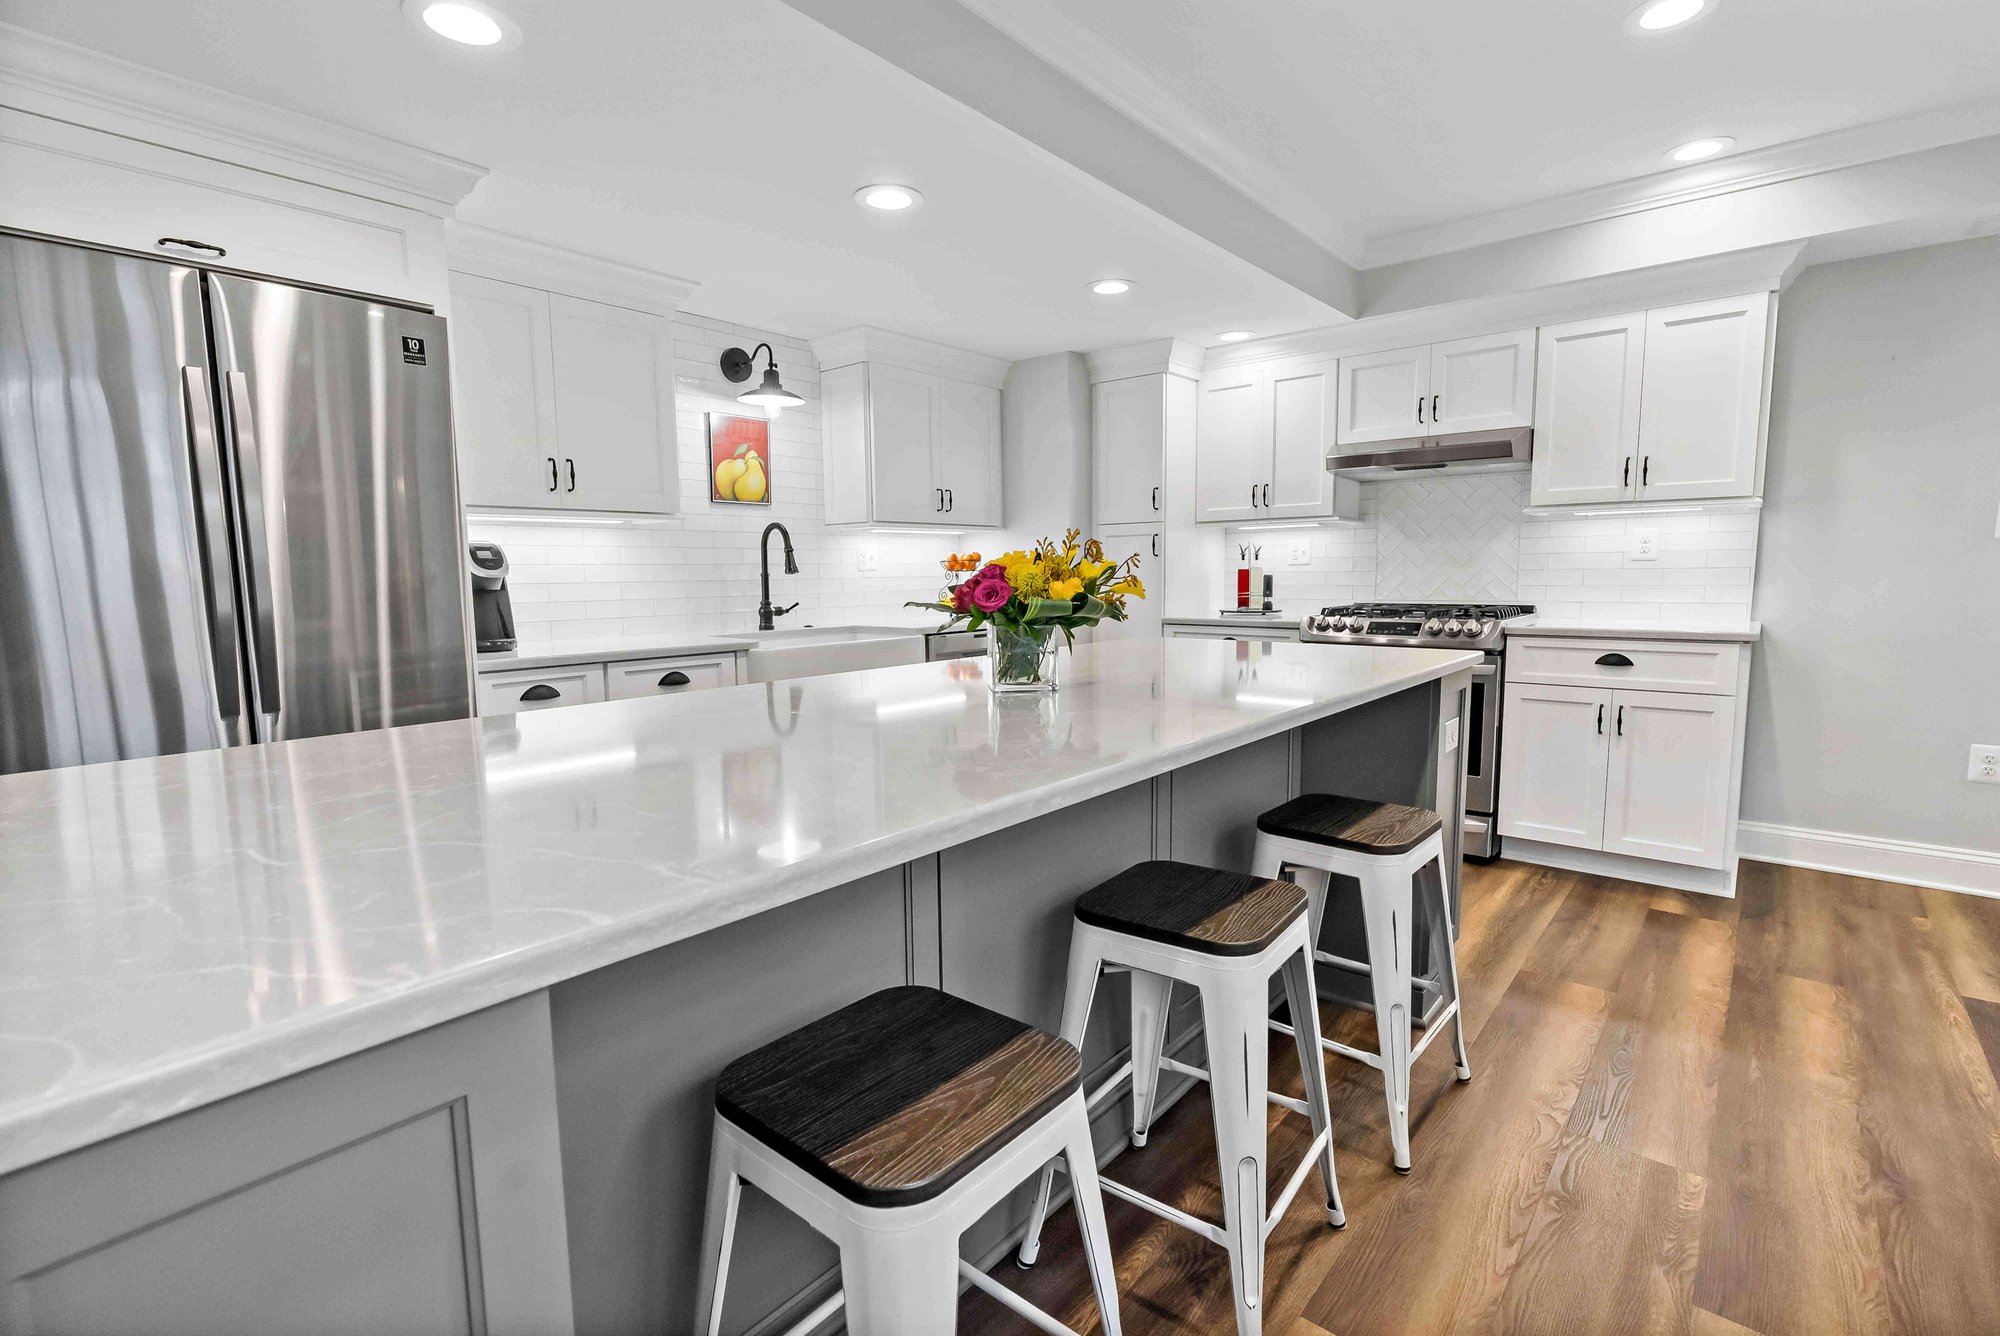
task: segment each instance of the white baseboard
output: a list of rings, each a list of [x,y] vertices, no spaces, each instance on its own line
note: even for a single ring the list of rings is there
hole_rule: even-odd
[[[1735,871],[1701,868],[1593,850],[1570,847],[1509,836],[1502,838],[1500,854],[1505,859],[1732,899],[1736,893]]]
[[[2000,898],[2000,853],[1749,821],[1739,822],[1738,851],[1740,856],[1756,860]]]

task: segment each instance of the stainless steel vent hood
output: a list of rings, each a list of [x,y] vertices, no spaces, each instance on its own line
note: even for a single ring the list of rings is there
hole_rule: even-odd
[[[1359,480],[1381,480],[1413,476],[1425,472],[1465,473],[1519,470],[1528,467],[1532,457],[1533,429],[1524,427],[1505,431],[1476,431],[1384,441],[1353,447],[1354,453],[1331,452],[1327,459],[1328,471]]]

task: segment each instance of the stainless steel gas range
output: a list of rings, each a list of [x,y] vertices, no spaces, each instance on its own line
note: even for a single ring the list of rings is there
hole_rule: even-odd
[[[1400,602],[1357,604],[1326,608],[1301,620],[1300,637],[1305,642],[1471,649],[1483,652],[1485,661],[1473,670],[1466,753],[1464,852],[1469,857],[1492,858],[1499,854],[1496,814],[1501,745],[1505,624],[1533,615],[1533,606],[1514,604]]]

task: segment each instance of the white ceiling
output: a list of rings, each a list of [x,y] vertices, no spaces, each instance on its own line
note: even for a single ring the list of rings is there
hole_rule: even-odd
[[[465,220],[623,259],[700,282],[691,310],[808,338],[867,323],[1007,358],[1179,336],[1203,343],[1232,327],[1272,333],[1338,322],[1338,313],[1056,159],[774,0],[499,0],[525,33],[519,48],[496,56],[449,45],[413,28],[393,0],[92,0],[0,0],[0,19],[198,81],[485,165],[493,170],[459,211]],[[858,185],[885,179],[918,185],[928,202],[907,219],[868,215],[850,200]],[[1135,292],[1115,302],[1089,295],[1087,281],[1113,273],[1136,280]]]
[[[1666,151],[1697,136],[1734,135],[1742,152],[2000,94],[2000,5],[1984,0],[1727,0],[1686,28],[1647,37],[1625,23],[1639,0],[1262,0],[1251,5],[1175,0],[964,0],[970,7],[1049,53],[1067,43],[1060,25],[1072,25],[1188,109],[1233,151],[1276,174],[1314,216],[1293,221],[1354,262],[1366,265],[1371,247],[1400,232],[1667,170]]]

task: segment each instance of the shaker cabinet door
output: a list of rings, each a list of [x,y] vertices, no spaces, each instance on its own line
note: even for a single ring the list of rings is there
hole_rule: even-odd
[[[1337,440],[1343,446],[1421,435],[1429,429],[1431,350],[1428,345],[1340,359]]]
[[[565,506],[589,510],[670,513],[677,509],[679,487],[670,321],[663,317],[551,293],[549,300],[554,359],[557,419],[562,446],[560,496]]]
[[[1655,310],[1648,313],[1644,355],[1644,385],[1640,424],[1639,499],[1658,501],[1750,496],[1758,491],[1771,293]]]
[[[1737,699],[1733,696],[1660,692],[1616,691],[1611,701],[1611,747],[1604,810],[1604,851],[1711,868],[1722,867],[1729,819]]]
[[[1161,512],[1164,504],[1163,445],[1165,438],[1165,401],[1161,376],[1149,375],[1097,383],[1093,388],[1094,519],[1098,526],[1151,523]]]
[[[941,377],[939,384],[939,432],[934,473],[939,487],[945,488],[944,517],[947,522],[968,526],[995,526],[1001,522],[1001,474],[1000,397],[997,389]]]
[[[1328,359],[1272,366],[1267,373],[1266,400],[1270,423],[1271,487],[1269,497],[1260,496],[1266,518],[1312,518],[1332,515],[1335,479],[1327,470],[1327,457],[1334,445],[1337,362]]]
[[[1632,499],[1639,473],[1641,392],[1646,315],[1640,312],[1541,328],[1539,335],[1534,450],[1531,478],[1531,503],[1540,506],[1609,503]]]
[[[1504,689],[1504,750],[1501,768],[1500,827],[1502,835],[1588,849],[1603,847],[1606,773],[1610,748],[1612,693],[1609,689],[1550,686],[1509,682]]]
[[[1269,481],[1271,454],[1265,408],[1266,377],[1258,371],[1244,371],[1201,380],[1197,420],[1195,517],[1199,521],[1230,521],[1264,517],[1263,488]]]
[[[454,397],[454,430],[463,504],[474,506],[546,508],[561,505],[561,450],[557,437],[549,295],[539,290],[467,274],[451,274],[452,311],[448,324]]]
[[[943,482],[934,476],[933,461],[938,442],[941,386],[938,376],[878,363],[868,366],[869,470],[874,500],[873,519],[878,522],[941,523],[944,517]]]
[[[1431,398],[1426,410],[1425,433],[1447,434],[1468,431],[1505,431],[1532,424],[1537,331],[1528,329],[1470,338],[1432,345],[1430,352],[1429,390]]]

